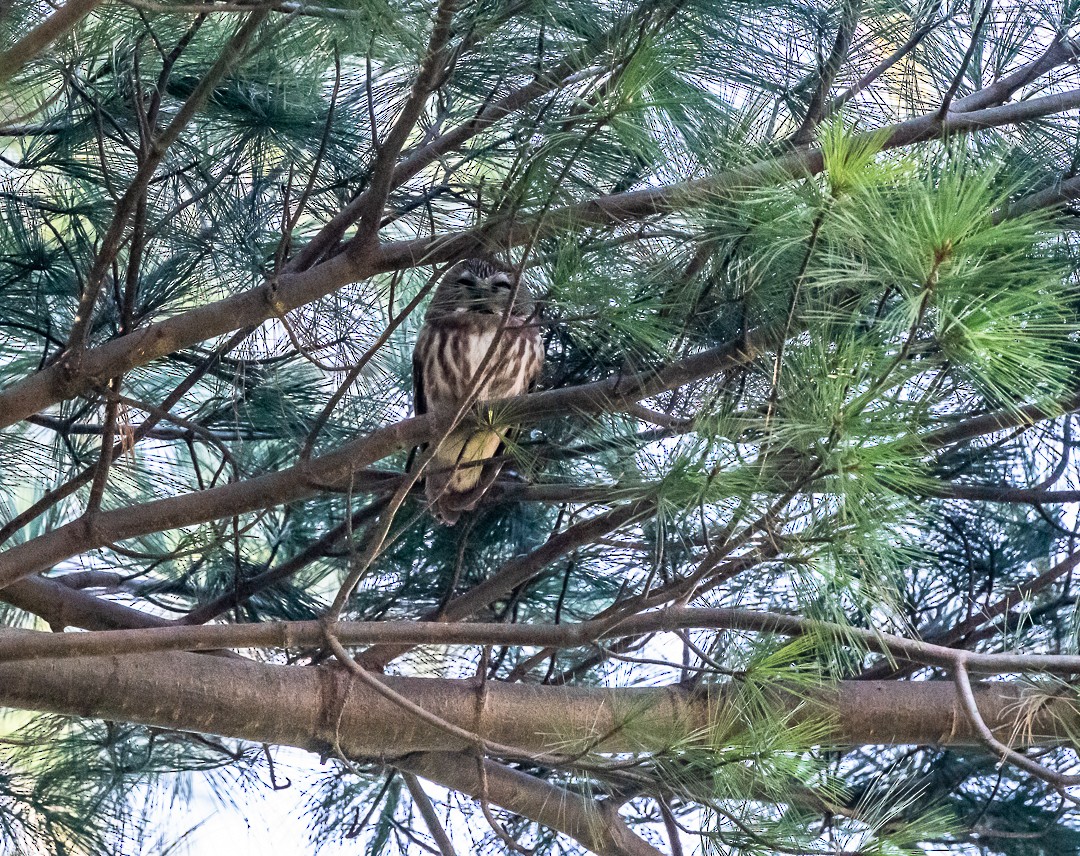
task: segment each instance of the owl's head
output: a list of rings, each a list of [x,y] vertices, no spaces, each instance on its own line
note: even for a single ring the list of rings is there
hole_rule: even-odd
[[[513,270],[490,258],[474,258],[457,263],[447,271],[437,287],[427,314],[427,318],[436,318],[456,314],[471,313],[491,315],[500,317],[507,313],[508,307],[510,317],[527,318],[533,314],[534,302],[525,282],[517,282]]]

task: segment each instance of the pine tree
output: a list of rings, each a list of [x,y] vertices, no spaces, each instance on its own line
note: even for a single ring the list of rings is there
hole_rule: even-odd
[[[0,703],[11,710],[0,746],[0,838],[7,853],[146,853],[184,845],[166,810],[206,784],[238,812],[256,812],[281,746],[312,752],[306,824],[315,845],[355,839],[363,853],[836,854],[1080,854],[1078,638],[1074,412],[1080,407],[1080,271],[1074,201],[1080,194],[1080,7],[1076,3],[823,0],[552,0],[287,0],[37,0],[0,6]],[[428,510],[417,453],[452,427],[441,414],[411,415],[411,352],[433,287],[455,261],[495,254],[539,296],[547,362],[535,393],[474,406],[461,419],[520,426],[499,453],[506,464],[478,508],[445,527]]]

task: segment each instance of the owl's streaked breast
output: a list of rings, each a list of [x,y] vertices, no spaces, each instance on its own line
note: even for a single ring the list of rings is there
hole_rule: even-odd
[[[449,316],[425,323],[416,350],[420,356],[428,408],[442,410],[456,409],[470,396],[475,400],[508,397],[524,393],[535,379],[543,360],[543,346],[536,326],[507,325],[504,329],[501,318],[470,313]],[[487,357],[494,343],[494,352]],[[478,375],[483,366],[482,376]]]

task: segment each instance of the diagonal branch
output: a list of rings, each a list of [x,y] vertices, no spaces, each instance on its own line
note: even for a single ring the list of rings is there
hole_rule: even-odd
[[[599,856],[663,856],[660,852],[633,833],[619,815],[614,803],[574,793],[523,772],[486,760],[481,761],[464,753],[429,752],[412,754],[394,761],[394,766],[475,798],[487,798],[506,809],[569,836]],[[478,765],[483,763],[483,776]]]
[[[103,282],[122,244],[127,227],[146,191],[148,185],[165,155],[210,96],[221,80],[243,57],[246,46],[269,12],[267,8],[251,13],[227,44],[218,58],[177,112],[173,119],[160,134],[147,141],[147,149],[128,188],[118,202],[111,222],[104,235],[83,289],[69,338],[66,357],[57,366],[70,383],[81,372],[81,360],[93,319],[93,313]],[[120,377],[120,371],[111,376]]]
[[[370,183],[358,211],[359,226],[354,241],[365,249],[375,244],[383,209],[393,181],[396,161],[409,136],[413,131],[428,98],[435,88],[449,59],[447,47],[451,34],[451,26],[456,0],[439,0],[431,36],[417,77],[397,119],[379,147],[372,170]]]
[[[954,100],[951,107],[952,112],[956,113],[980,110],[998,104],[1004,104],[1020,89],[1052,70],[1067,63],[1075,63],[1080,55],[1080,46],[1077,41],[1060,34],[1051,43],[1040,57],[997,80],[989,86],[962,98]]]
[[[442,856],[457,856],[455,849],[435,810],[434,806],[415,775],[411,773],[404,773],[402,777],[405,782],[411,796]]]
[[[826,111],[826,116],[831,115],[841,108],[849,101],[867,88],[914,50],[933,30],[949,21],[949,16],[936,19],[932,18],[916,29],[906,41],[888,56],[851,86],[835,97]]]
[[[29,577],[14,583],[0,591],[0,600],[41,618],[57,631],[67,627],[78,627],[90,630],[110,630],[169,626],[171,622],[158,616],[128,607],[114,601],[98,598],[83,591],[71,588],[52,579],[40,577]]]
[[[836,75],[847,58],[861,11],[861,0],[844,0],[840,21],[832,50],[820,69],[818,83],[808,105],[806,114],[801,124],[791,138],[791,144],[797,146],[808,144],[813,138],[815,130],[826,113],[828,95]]]
[[[472,616],[502,597],[535,579],[556,560],[595,540],[653,512],[656,504],[646,500],[625,504],[609,512],[578,523],[553,536],[539,548],[526,555],[512,559],[500,567],[491,577],[440,607],[421,616],[421,620],[449,624]],[[370,668],[379,670],[414,647],[409,644],[383,644],[374,646],[361,654],[360,660]]]
[[[636,24],[637,14],[630,14],[603,36],[596,38],[526,85],[481,108],[473,118],[411,151],[395,166],[390,185],[391,190],[403,184],[440,158],[491,127],[507,116],[523,108],[541,96],[569,84],[581,70],[610,44],[615,42]],[[289,262],[288,270],[306,270],[342,238],[368,204],[370,188],[359,195],[347,205]]]
[[[963,652],[958,652],[951,667],[951,671],[962,706],[972,726],[985,746],[1000,758],[1049,783],[1061,792],[1063,788],[1080,785],[1080,776],[1059,774],[1010,747],[998,739],[986,722],[980,711],[967,671],[966,658]],[[1075,803],[1075,798],[1069,798]]]
[[[101,0],[67,0],[69,1],[19,40],[16,44],[0,55],[0,87],[4,86],[23,66],[34,59],[50,45],[74,29],[81,20],[100,4]]]

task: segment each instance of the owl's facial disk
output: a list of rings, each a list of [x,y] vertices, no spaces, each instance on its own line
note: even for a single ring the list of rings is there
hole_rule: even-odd
[[[455,312],[473,312],[486,314],[503,315],[511,305],[514,295],[514,285],[509,275],[501,270],[484,277],[466,269],[457,278],[455,282],[456,289]]]

